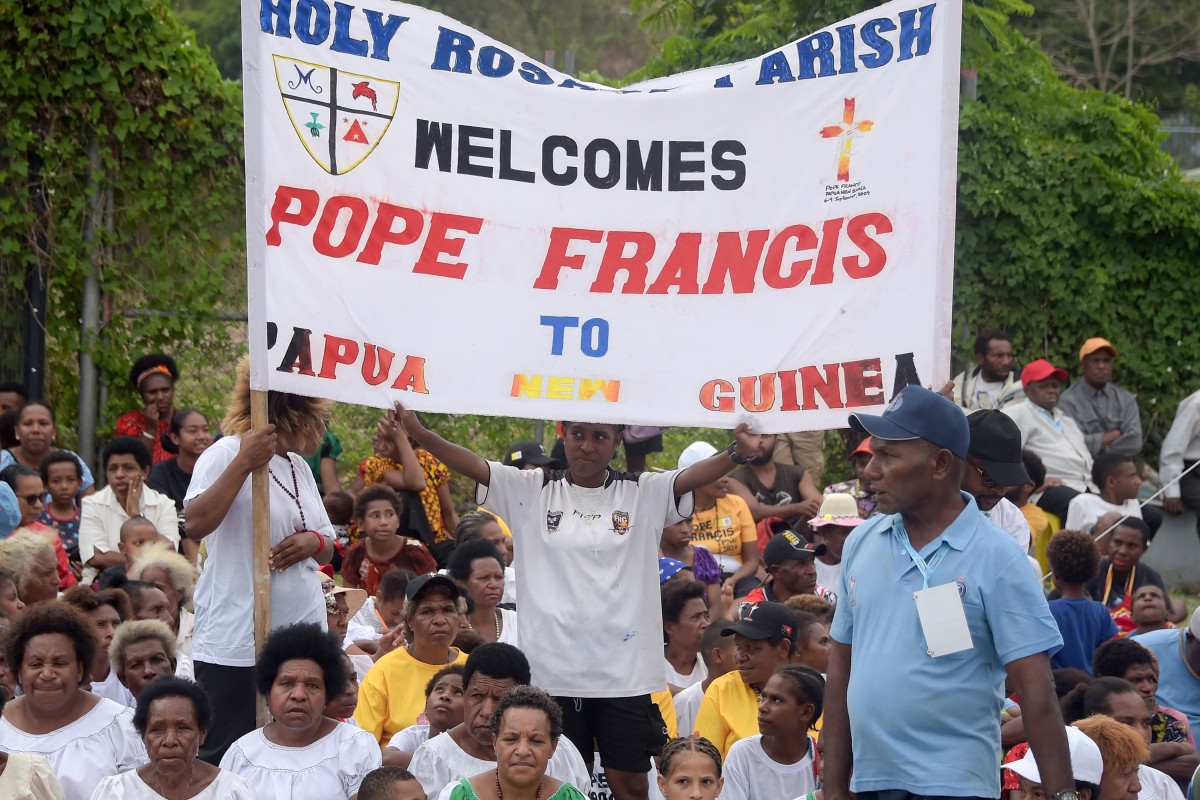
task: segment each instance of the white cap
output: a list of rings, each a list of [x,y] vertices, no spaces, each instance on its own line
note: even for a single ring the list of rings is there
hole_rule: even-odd
[[[1193,613],[1190,619],[1189,630],[1194,638],[1200,639],[1200,606]]]
[[[701,441],[697,441],[688,446],[680,455],[678,461],[678,468],[683,469],[687,468],[710,457],[718,452],[714,446],[706,442]]]
[[[1103,771],[1103,761],[1101,752],[1096,743],[1079,729],[1068,726],[1066,730],[1069,747],[1072,775],[1075,780],[1096,785],[1100,784]],[[1032,750],[1028,750],[1021,759],[1002,766],[1035,784],[1041,784],[1042,780]]]

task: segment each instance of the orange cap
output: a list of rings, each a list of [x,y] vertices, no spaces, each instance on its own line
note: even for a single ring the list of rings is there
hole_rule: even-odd
[[[1097,351],[1103,349],[1108,349],[1112,352],[1114,359],[1118,354],[1117,349],[1106,339],[1099,337],[1094,337],[1086,340],[1080,349],[1079,360],[1081,361],[1088,356]]]

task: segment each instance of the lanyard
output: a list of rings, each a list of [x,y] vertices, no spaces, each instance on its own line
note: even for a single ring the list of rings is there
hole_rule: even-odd
[[[934,553],[928,560],[922,558],[913,546],[899,514],[895,515],[892,529],[893,533],[904,548],[921,574],[924,589],[930,588],[929,582],[932,574],[950,549],[949,543],[944,540]]]

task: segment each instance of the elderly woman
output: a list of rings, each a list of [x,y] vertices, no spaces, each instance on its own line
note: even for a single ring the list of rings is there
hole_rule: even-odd
[[[141,694],[132,722],[148,753],[149,763],[134,770],[105,778],[95,789],[91,800],[150,800],[200,798],[204,800],[254,800],[256,795],[252,786],[243,778],[200,761],[197,757],[199,748],[211,723],[212,710],[202,689],[192,681],[169,677],[154,682]]]
[[[326,607],[327,629],[332,640],[341,648],[346,638],[350,619],[361,609],[367,598],[367,593],[363,589],[339,587],[332,578],[322,572],[317,572],[316,577],[320,584]],[[373,657],[354,644],[344,645],[344,652],[354,668],[355,683],[363,678],[374,664]]]
[[[97,645],[95,626],[83,612],[63,602],[51,601],[28,609],[9,630],[5,644],[9,663],[17,666],[22,695],[6,705],[0,723],[0,751],[33,753],[45,757],[61,780],[67,800],[89,800],[99,780],[147,762],[145,750],[131,725],[131,710],[87,690],[89,671],[94,662]]]
[[[191,670],[181,670],[173,634],[164,622],[158,620],[135,620],[120,626],[105,654],[110,663],[111,671],[136,701],[149,683],[159,678],[168,676],[187,677]]]
[[[373,736],[381,747],[397,733],[414,724],[424,708],[425,702],[422,689],[435,674],[448,664],[465,663],[466,655],[452,646],[466,608],[459,585],[446,576],[432,573],[415,578],[408,583],[401,617],[412,638],[407,645],[382,656],[361,683],[358,704],[354,716],[359,726]]]
[[[558,704],[542,690],[529,686],[516,686],[506,692],[497,704],[491,718],[491,727],[495,738],[496,768],[459,782],[450,793],[450,800],[537,800],[544,797],[548,800],[584,800],[584,795],[571,784],[559,781],[546,775],[547,766],[557,747],[562,731],[562,714]]]
[[[145,547],[141,555],[136,558],[127,573],[129,579],[151,583],[166,595],[173,620],[171,625],[177,636],[177,646],[180,652],[190,657],[192,636],[194,628],[194,615],[184,607],[191,602],[198,575],[196,569],[186,558],[164,543],[156,542]]]
[[[15,623],[20,616],[25,606],[19,595],[16,576],[12,571],[6,568],[0,567],[0,624],[7,626]]]
[[[234,740],[255,728],[253,606],[254,564],[250,476],[257,467],[268,466],[270,494],[270,541],[271,629],[304,621],[326,627],[325,601],[313,573],[332,558],[334,533],[312,475],[301,456],[315,452],[325,430],[326,401],[279,392],[268,392],[267,427],[250,431],[249,361],[245,359],[238,365],[236,383],[222,427],[228,435],[209,446],[198,459],[185,501],[185,533],[192,542],[204,541],[208,555],[194,597],[195,619],[192,646],[196,680],[205,688],[214,707],[220,709],[200,753],[209,763],[217,762]]]
[[[21,464],[13,464],[0,471],[0,480],[9,485],[17,499],[21,515],[19,527],[43,537],[54,549],[60,586],[64,588],[75,585],[77,581],[72,569],[67,552],[56,528],[38,520],[45,508],[44,499],[47,489],[39,471]]]
[[[340,649],[321,626],[297,623],[274,631],[268,639],[254,670],[258,690],[266,699],[273,721],[237,740],[221,761],[220,767],[248,779],[260,798],[308,797],[329,800],[354,797],[365,775],[381,765],[381,751],[372,736],[356,727],[324,716],[327,700],[344,693],[349,675]]]
[[[174,359],[164,354],[155,353],[143,356],[134,362],[129,375],[130,381],[143,403],[143,408],[131,410],[119,417],[114,428],[116,436],[141,437],[151,450],[154,464],[172,458],[172,453],[164,448],[164,440],[170,430],[170,422],[174,413],[174,398],[175,384],[179,377],[179,371]]]
[[[38,470],[46,456],[59,450],[52,445],[57,432],[54,411],[50,406],[39,402],[30,402],[20,408],[17,413],[15,434],[19,443],[10,449],[0,451],[0,471],[16,462]],[[82,497],[95,493],[94,479],[85,462],[76,454],[70,451],[63,451],[73,456],[81,467],[82,477],[78,496]]]
[[[7,539],[0,541],[0,568],[11,571],[17,578],[16,588],[21,602],[27,606],[57,597],[59,586],[58,565],[53,546],[39,535],[19,528]]]
[[[449,574],[464,587],[475,606],[467,618],[469,627],[478,632],[485,642],[502,642],[519,647],[517,631],[517,612],[497,607],[502,601],[505,585],[505,567],[503,555],[489,540],[479,538],[458,546],[450,557],[448,568]]]
[[[117,589],[107,589],[96,592],[85,586],[75,586],[63,594],[63,601],[83,611],[95,624],[98,635],[96,657],[90,668],[91,690],[96,695],[107,698],[127,707],[133,707],[136,701],[110,666],[108,650],[120,626],[133,617],[131,606],[125,593]]]

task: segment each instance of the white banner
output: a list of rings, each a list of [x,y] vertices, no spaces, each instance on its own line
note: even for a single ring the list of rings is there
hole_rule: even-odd
[[[758,58],[617,90],[577,81],[438,13],[386,0],[243,0],[252,386],[383,407],[398,399],[417,410],[540,418],[727,428],[749,419],[757,430],[779,432],[844,426],[849,410],[879,407],[889,400],[898,371],[935,386],[948,378],[961,0],[890,2]]]

